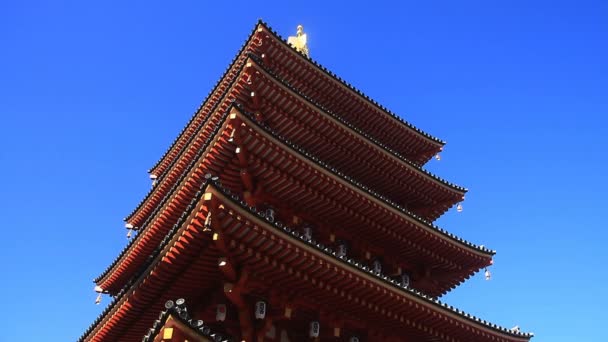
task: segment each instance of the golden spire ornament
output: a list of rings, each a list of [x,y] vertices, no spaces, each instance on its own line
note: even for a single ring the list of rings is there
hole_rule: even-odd
[[[289,36],[288,39],[288,44],[289,44],[294,47],[297,51],[307,56],[309,56],[309,51],[307,45],[307,35],[303,32],[303,28],[302,24],[297,26],[297,31],[296,36]]]

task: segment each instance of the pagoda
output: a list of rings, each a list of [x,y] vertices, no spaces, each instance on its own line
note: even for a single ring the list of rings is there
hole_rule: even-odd
[[[126,220],[126,227],[133,236],[122,252],[95,281],[98,295],[109,294],[114,299],[82,336],[79,341],[323,341],[493,341],[516,342],[529,341],[533,334],[520,332],[518,328],[507,329],[467,314],[437,299],[492,263],[494,251],[459,238],[432,223],[463,200],[466,190],[426,171],[421,167],[443,149],[444,142],[429,135],[387,110],[309,58],[302,27],[287,43],[265,23],[259,22],[219,81],[167,151],[149,171],[154,186]]]

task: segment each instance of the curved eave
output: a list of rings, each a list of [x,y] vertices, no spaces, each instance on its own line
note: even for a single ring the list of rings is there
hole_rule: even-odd
[[[162,168],[162,172],[157,172],[156,186],[150,189],[136,207],[124,220],[137,229],[141,225],[141,221],[147,217],[146,211],[147,205],[154,197],[163,196],[161,192],[166,188],[164,183],[168,173],[173,172],[173,168],[181,160],[182,156],[189,148],[192,143],[197,137],[221,104],[225,101],[226,96],[228,96],[244,71],[246,64],[256,60],[252,58],[253,53],[245,53],[252,59],[244,60],[235,72],[235,76],[226,87],[226,91],[214,101],[213,106],[208,109],[208,114],[203,118],[194,132],[190,134],[186,142],[179,151],[175,151],[170,163]],[[346,127],[355,131],[355,134],[360,134],[362,139],[367,139],[368,143],[382,153],[385,153],[403,163],[416,172],[430,183],[455,193],[461,197],[466,193],[466,189],[451,183],[427,171],[422,169],[402,156],[393,151],[383,151],[387,147],[380,144],[371,137],[362,132],[335,114],[327,112],[309,99],[298,93],[295,89],[291,88],[290,90],[305,99],[314,108],[335,120]],[[431,220],[436,217],[430,217]],[[276,81],[281,82],[278,78]]]
[[[388,120],[396,123],[407,131],[412,133],[432,146],[435,146],[435,153],[439,152],[446,143],[446,142],[429,134],[409,123],[356,88],[311,58],[299,52],[286,42],[287,41],[275,31],[265,22],[261,22],[265,29],[269,32],[271,36],[293,55],[309,64],[330,80],[334,81],[338,85],[347,89],[350,93],[363,101],[372,105],[376,110],[379,113]]]
[[[356,137],[355,139],[367,146],[373,149],[380,155],[386,156],[391,160],[417,174],[423,180],[439,188],[454,194],[458,199],[453,202],[459,202],[467,191],[467,189],[450,182],[424,169],[389,147],[353,125],[346,120],[300,92],[286,81],[261,64],[258,57],[250,53],[247,64],[257,68],[259,72],[263,73],[264,77],[280,89],[288,93],[294,98],[300,99],[306,107],[322,116],[331,123]]]
[[[265,23],[260,21],[255,27],[250,35],[234,58],[229,66],[189,121],[163,155],[149,171],[150,174],[155,175],[159,180],[170,169],[195,136],[201,125],[204,125],[206,118],[202,120],[198,128],[193,128],[194,123],[206,106],[209,105],[216,106],[217,104],[225,94],[221,96],[219,100],[214,101],[214,97],[218,97],[217,92],[221,84],[233,69],[239,65],[238,61],[244,60],[245,56],[250,54],[247,49],[252,43],[257,32],[263,27],[297,55],[301,55],[294,50]],[[421,170],[422,173],[455,190],[463,194],[466,192],[466,189],[451,183],[426,171]],[[394,118],[422,136],[436,142],[440,142],[440,140],[434,138],[401,119],[394,114],[390,113]],[[144,204],[153,191],[153,188],[148,194],[125,219],[128,223],[141,209]],[[310,61],[323,71],[344,86],[348,86],[345,82],[315,62],[311,60]],[[388,111],[356,89],[350,87],[349,89],[366,98],[383,111],[389,113]],[[386,145],[381,147],[388,148]],[[416,163],[409,162],[414,165]]]
[[[218,183],[210,182],[205,193],[211,193],[220,198],[220,202],[230,205],[236,205],[241,213],[249,214],[246,219],[251,220],[255,226],[264,227],[269,227],[275,232],[299,247],[306,248],[326,260],[346,266],[355,274],[366,279],[371,279],[378,285],[413,299],[418,303],[439,309],[441,313],[485,330],[487,329],[505,336],[526,340],[532,337],[532,333],[516,332],[476,317],[442,302],[435,298],[426,295],[410,287],[403,286],[389,276],[372,272],[370,268],[352,259],[345,257],[338,257],[335,251],[313,240],[307,240],[304,235],[279,222],[271,222],[265,219],[265,214],[250,207],[235,194],[223,188]]]
[[[162,173],[156,174],[157,178],[156,180],[157,184],[156,186],[152,187],[136,207],[124,220],[136,228],[140,226],[141,216],[145,217],[149,217],[145,212],[148,203],[151,202],[155,195],[160,193],[159,197],[164,195],[161,190],[165,188],[165,182],[168,174],[175,171],[174,169],[178,162],[180,162],[183,155],[189,148],[193,142],[198,138],[201,132],[217,112],[218,108],[226,101],[227,96],[232,92],[244,69],[245,63],[242,63],[238,68],[234,77],[227,86],[227,90],[222,95],[217,98],[212,107],[210,107],[209,112],[196,129],[188,138],[187,141],[180,150],[176,152],[174,157],[171,162],[163,169]]]
[[[253,114],[247,112],[239,105],[235,104],[232,109],[233,113],[240,116],[241,118],[248,126],[257,127],[258,131],[263,134],[277,145],[283,145],[302,160],[317,166],[329,176],[339,182],[343,182],[347,187],[352,188],[363,194],[367,197],[379,203],[385,208],[395,211],[409,219],[420,224],[431,233],[455,244],[477,255],[483,256],[490,259],[496,252],[492,250],[472,243],[456,236],[450,233],[429,221],[409,211],[403,207],[339,171],[334,168],[307,151],[294,144],[284,137],[277,134],[271,128],[256,121]]]
[[[165,194],[164,198],[142,226],[142,231],[123,249],[119,255],[94,282],[105,289],[115,287],[106,285],[109,276],[119,269],[124,270],[121,264],[131,251],[130,251],[148,232],[148,228],[153,219],[164,207],[188,176],[191,170],[205,152],[210,143],[215,140],[218,133],[223,126],[229,113],[238,116],[250,126],[255,127],[261,132],[265,133],[268,139],[274,140],[276,145],[282,145],[291,150],[304,161],[321,168],[332,178],[344,183],[347,187],[352,188],[373,201],[377,202],[385,208],[396,212],[417,225],[425,229],[430,233],[475,255],[485,258],[489,264],[495,251],[474,244],[456,236],[412,213],[388,199],[341,173],[312,155],[274,133],[271,129],[260,124],[253,119],[253,114],[247,112],[236,104],[233,104],[230,110],[223,114],[223,119],[218,124],[213,133],[208,138],[196,156],[184,170],[169,192]]]
[[[198,151],[196,155],[174,183],[170,190],[166,193],[160,202],[142,225],[138,233],[125,247],[114,260],[99,276],[94,279],[94,283],[100,286],[106,290],[112,286],[107,286],[108,277],[120,269],[124,271],[124,267],[120,267],[123,261],[127,258],[130,253],[134,253],[134,248],[139,244],[149,243],[149,241],[155,237],[147,235],[155,233],[150,231],[156,218],[174,198],[175,194],[183,185],[191,171],[200,160],[203,155],[208,152],[209,147],[218,139],[218,132],[220,132],[230,111],[226,111],[222,116],[222,118],[210,136],[206,140]]]
[[[183,225],[191,219],[191,215],[196,212],[197,206],[205,192],[207,187],[210,182],[206,180],[196,193],[178,221],[168,232],[163,238],[160,244],[149,257],[147,262],[141,267],[139,272],[130,279],[122,288],[114,298],[114,299],[89,327],[79,339],[79,342],[87,341],[91,334],[95,333],[96,330],[104,328],[107,321],[115,316],[116,310],[118,310],[124,305],[126,300],[135,292],[135,290],[142,286],[146,277],[152,273],[155,267],[161,259],[175,243],[177,238],[177,233],[181,230]]]
[[[344,258],[338,258],[331,249],[315,242],[306,240],[303,236],[278,222],[270,222],[264,219],[263,214],[250,208],[235,195],[224,189],[215,182],[208,180],[201,187],[179,220],[163,239],[161,244],[150,257],[149,261],[142,268],[142,272],[132,279],[120,292],[114,300],[94,322],[81,337],[78,341],[85,341],[95,332],[106,327],[107,321],[118,316],[116,311],[121,310],[126,299],[145,283],[144,279],[151,274],[161,259],[177,241],[180,236],[179,231],[184,231],[186,223],[191,222],[192,217],[197,211],[202,209],[201,199],[204,195],[206,200],[212,199],[207,194],[211,194],[220,199],[222,203],[238,208],[239,212],[247,214],[245,218],[257,226],[262,227],[301,248],[305,248],[323,259],[347,269],[356,276],[369,281],[374,284],[416,303],[432,309],[459,322],[512,341],[528,341],[534,334],[517,332],[480,319],[430,297],[410,288],[401,286],[395,281],[384,275],[371,272],[367,267],[362,266],[352,259]]]
[[[159,176],[159,173],[164,173],[169,166],[168,165],[172,164],[175,158],[188,143],[183,144],[183,146],[179,147],[180,143],[185,141],[189,141],[194,134],[187,134],[195,120],[204,109],[206,105],[211,104],[215,106],[213,98],[217,96],[217,93],[222,83],[233,69],[239,66],[239,60],[243,61],[245,58],[245,53],[251,45],[256,33],[260,27],[260,23],[257,23],[247,39],[243,44],[240,49],[222,75],[218,80],[215,85],[195,112],[189,121],[162,156],[148,171],[151,174]],[[128,220],[133,214],[132,212],[125,220]],[[162,168],[161,172],[158,171]]]
[[[153,323],[147,334],[143,337],[142,342],[151,342],[155,341],[155,338],[167,324],[176,325],[183,331],[188,333],[188,335],[193,336],[207,338],[200,341],[207,341],[207,339],[211,339],[212,341],[225,342],[233,341],[233,339],[215,332],[201,320],[192,319],[188,314],[187,308],[182,309],[175,306],[168,309],[164,310],[159,314],[159,318]],[[176,322],[176,324],[170,321]]]

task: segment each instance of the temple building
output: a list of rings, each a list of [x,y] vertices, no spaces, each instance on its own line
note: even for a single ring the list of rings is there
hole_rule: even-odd
[[[79,341],[351,341],[488,341],[521,342],[530,340],[532,334],[504,328],[468,314],[437,299],[492,263],[494,251],[459,238],[432,223],[450,208],[459,209],[467,190],[425,171],[422,166],[442,150],[444,142],[425,133],[384,108],[309,58],[305,32],[299,26],[297,35],[285,41],[263,22],[259,22],[217,84],[160,160],[149,170],[153,187],[125,221],[131,240],[121,253],[95,281],[98,300],[107,293],[114,299],[82,336]]]

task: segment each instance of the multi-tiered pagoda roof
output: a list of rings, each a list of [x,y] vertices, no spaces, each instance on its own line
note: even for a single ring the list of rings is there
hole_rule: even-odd
[[[112,264],[95,281],[98,291],[116,296],[113,302],[82,337],[82,341],[126,341],[151,340],[164,328],[180,330],[180,338],[210,338],[196,333],[203,326],[222,339],[308,341],[307,322],[321,323],[320,339],[342,340],[351,335],[365,341],[527,341],[532,335],[496,326],[440,302],[436,299],[492,263],[493,251],[462,239],[433,224],[434,220],[463,199],[466,190],[426,171],[421,167],[442,149],[444,142],[427,134],[393,114],[286,43],[264,23],[259,23],[210,94],[150,173],[155,185],[126,220],[128,228],[138,232]],[[167,312],[154,323],[166,300],[185,297],[203,323],[184,318],[167,320]],[[261,301],[271,308],[262,320],[250,313],[254,304]],[[226,318],[218,319],[218,307],[225,308]]]

